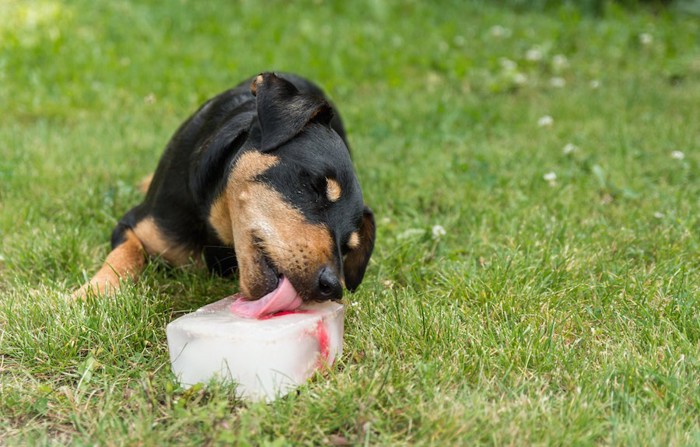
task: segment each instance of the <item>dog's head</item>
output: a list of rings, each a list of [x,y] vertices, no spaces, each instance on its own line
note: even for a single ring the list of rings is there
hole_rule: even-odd
[[[234,159],[223,194],[213,203],[209,220],[221,239],[234,245],[239,269],[241,292],[250,299],[257,299],[275,290],[284,275],[304,300],[341,299],[344,287],[353,292],[361,282],[374,246],[375,226],[372,211],[364,204],[360,186],[355,175],[346,143],[331,126],[334,110],[322,97],[300,92],[293,84],[272,74],[266,73],[257,77],[251,87],[256,100],[257,118],[253,120],[246,141]]]

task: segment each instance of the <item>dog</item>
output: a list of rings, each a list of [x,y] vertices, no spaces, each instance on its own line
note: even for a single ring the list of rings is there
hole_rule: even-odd
[[[354,171],[344,128],[338,113],[319,87],[300,76],[265,72],[207,101],[179,127],[167,145],[147,188],[143,202],[131,209],[118,222],[111,236],[112,250],[95,276],[74,293],[75,297],[116,292],[124,280],[137,280],[149,258],[158,257],[175,266],[198,263],[223,276],[238,273],[241,294],[248,300],[254,301],[275,291],[286,278],[303,301],[340,300],[344,289],[354,292],[362,281],[375,244],[375,223],[372,211],[364,202],[361,188]]]

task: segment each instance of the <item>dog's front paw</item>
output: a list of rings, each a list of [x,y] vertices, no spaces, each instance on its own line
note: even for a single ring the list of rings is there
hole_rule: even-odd
[[[109,295],[112,295],[118,291],[120,283],[119,278],[115,276],[114,277],[110,276],[96,275],[95,277],[70,294],[70,299],[75,301],[80,300],[84,300],[89,297],[101,297]]]

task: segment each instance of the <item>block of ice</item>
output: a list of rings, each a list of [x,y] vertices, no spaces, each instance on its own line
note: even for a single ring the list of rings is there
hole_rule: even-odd
[[[305,304],[296,310],[283,312],[256,319],[242,317],[231,312],[231,306],[235,299],[230,297],[205,306],[194,312],[183,316],[169,323],[166,330],[172,369],[182,385],[188,387],[196,383],[205,383],[213,379],[235,382],[238,396],[250,400],[271,400],[284,395],[306,381],[317,369],[332,365],[335,359],[342,354],[344,306],[334,302],[313,303]]]

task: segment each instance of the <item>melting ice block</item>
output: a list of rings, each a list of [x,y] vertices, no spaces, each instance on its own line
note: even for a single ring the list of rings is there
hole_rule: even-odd
[[[306,381],[317,369],[331,365],[342,352],[344,307],[338,303],[330,302],[303,304],[298,310],[281,312],[257,319],[242,317],[231,312],[231,305],[235,300],[230,297],[208,305],[169,323],[166,330],[172,368],[180,383],[186,387],[213,379],[236,382],[239,397],[254,400],[271,400],[284,395]]]

